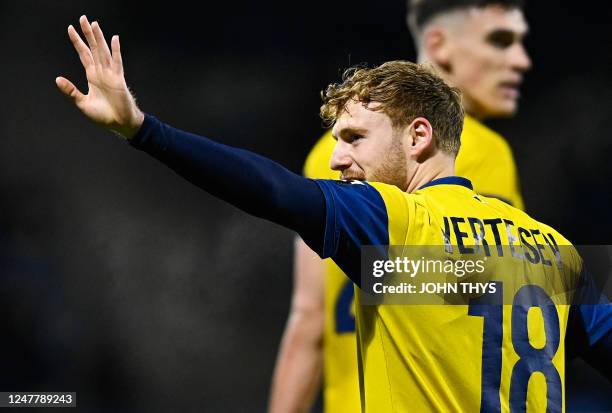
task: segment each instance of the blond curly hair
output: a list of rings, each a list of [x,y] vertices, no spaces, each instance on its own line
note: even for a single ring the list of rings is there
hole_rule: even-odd
[[[391,61],[373,68],[359,66],[348,69],[344,72],[341,83],[330,84],[322,94],[323,103],[319,112],[327,125],[331,126],[344,111],[349,100],[361,102],[366,105],[371,102],[379,103],[372,110],[384,112],[390,118],[394,127],[399,128],[407,126],[417,117],[424,117],[432,124],[433,137],[437,147],[444,152],[457,155],[460,145],[460,137],[463,125],[464,112],[461,102],[461,94],[458,89],[448,86],[440,77],[436,75],[431,67],[406,61]]]

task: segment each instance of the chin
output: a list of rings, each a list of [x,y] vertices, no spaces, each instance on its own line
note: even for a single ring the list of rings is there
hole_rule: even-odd
[[[517,113],[518,109],[518,105],[516,101],[510,102],[503,102],[495,105],[491,105],[488,109],[487,113],[485,117],[488,118],[506,118],[513,117]]]

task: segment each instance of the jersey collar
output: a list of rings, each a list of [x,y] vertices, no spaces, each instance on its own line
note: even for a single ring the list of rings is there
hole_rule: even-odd
[[[438,185],[442,184],[457,185],[463,186],[471,190],[473,189],[473,185],[472,185],[471,181],[465,178],[457,176],[447,176],[449,177],[444,177],[436,179],[419,187],[418,190],[420,190],[431,186]]]

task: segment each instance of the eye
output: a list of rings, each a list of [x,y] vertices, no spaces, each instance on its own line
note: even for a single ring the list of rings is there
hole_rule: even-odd
[[[347,142],[349,143],[353,143],[362,139],[363,139],[363,136],[358,134],[352,134],[347,137]]]
[[[487,36],[487,42],[491,45],[499,49],[505,49],[509,47],[514,43],[515,39],[515,35],[511,31],[503,30],[499,30],[491,33]]]

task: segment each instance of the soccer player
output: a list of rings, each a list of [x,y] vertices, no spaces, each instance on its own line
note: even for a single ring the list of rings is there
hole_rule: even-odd
[[[522,12],[522,0],[408,0],[408,26],[415,42],[419,62],[431,64],[447,82],[461,90],[466,114],[461,140],[462,144],[455,163],[456,174],[469,178],[477,192],[498,198],[521,209],[523,205],[516,168],[511,149],[504,138],[481,123],[482,119],[511,116],[516,112],[523,73],[530,68],[531,63],[522,43],[528,27]],[[291,309],[278,357],[270,400],[270,413],[307,412],[319,387],[323,370],[324,410],[331,413],[356,412],[359,406],[353,291],[352,283],[331,260],[321,261],[301,240],[297,239],[294,270],[294,287]],[[330,129],[313,148],[305,163],[304,175],[311,178],[339,179],[341,170],[351,168],[349,157],[332,159],[334,170],[330,169],[330,159],[336,143]],[[366,178],[361,171],[351,175],[341,173],[343,177]]]
[[[110,50],[97,23],[90,24],[84,16],[79,20],[89,48],[71,25],[67,31],[86,71],[89,90],[86,96],[64,77],[55,78],[57,85],[89,119],[125,137],[132,146],[150,154],[199,187],[253,215],[267,219],[296,231],[321,258],[332,258],[359,288],[363,285],[360,264],[361,246],[416,245],[438,245],[438,259],[463,258],[476,254],[468,245],[478,245],[483,256],[501,255],[502,246],[513,251],[504,268],[507,284],[494,283],[502,273],[488,273],[499,294],[508,295],[513,305],[484,305],[487,295],[473,295],[466,305],[356,305],[362,412],[446,411],[535,411],[562,412],[564,408],[564,344],[570,306],[553,300],[552,293],[568,294],[568,302],[576,298],[574,292],[586,280],[576,251],[561,234],[500,200],[474,193],[469,180],[454,175],[454,160],[459,149],[463,115],[459,93],[425,67],[407,62],[389,62],[375,68],[349,71],[341,84],[330,85],[325,96],[321,115],[334,123],[333,132],[338,141],[334,156],[351,156],[359,163],[346,173],[366,172],[373,182],[313,180],[298,176],[266,158],[174,128],[140,111],[125,82],[118,36],[113,36]],[[609,306],[600,306],[581,322],[592,345],[612,349],[612,317]],[[358,288],[357,300],[368,297]],[[551,291],[551,285],[562,287]]]

